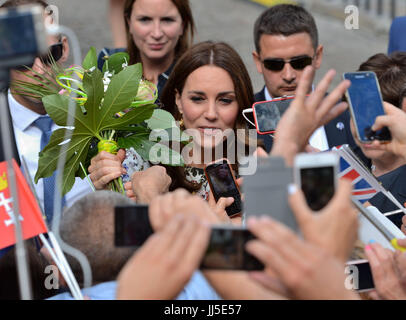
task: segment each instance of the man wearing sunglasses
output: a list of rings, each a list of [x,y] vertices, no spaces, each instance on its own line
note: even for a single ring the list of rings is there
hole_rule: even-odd
[[[323,46],[318,43],[318,31],[314,19],[310,13],[300,6],[282,4],[267,9],[256,21],[254,29],[255,50],[252,55],[258,71],[263,75],[265,83],[264,89],[255,95],[255,101],[266,101],[278,97],[295,95],[297,87],[305,67],[311,65],[317,70],[321,65],[323,57]],[[349,114],[346,112],[316,131],[308,141],[311,146],[323,151],[338,145],[347,144],[358,149],[351,135],[349,123]],[[271,151],[273,139],[267,135],[258,137],[263,139],[267,152]]]
[[[25,158],[32,181],[34,181],[34,177],[38,166],[39,153],[49,141],[50,136],[58,127],[47,114],[42,101],[29,97],[16,94],[9,90],[8,101],[11,114],[18,153]],[[69,54],[69,45],[66,37],[62,36],[47,36],[49,48],[47,54],[36,58],[32,65],[24,66],[20,66],[10,71],[11,87],[14,81],[20,80],[27,82],[33,82],[41,75],[46,75],[51,69],[51,63],[62,64],[67,61]],[[40,202],[49,223],[52,221],[53,205],[53,194],[54,190],[55,176],[39,180],[35,187]],[[77,178],[74,186],[70,192],[64,197],[62,203],[68,207],[77,199],[91,190],[87,182]],[[48,6],[46,2],[42,0],[9,0],[0,6],[0,8],[16,7],[22,5],[41,5],[45,10]],[[44,10],[44,19],[51,19],[51,16],[46,14]]]

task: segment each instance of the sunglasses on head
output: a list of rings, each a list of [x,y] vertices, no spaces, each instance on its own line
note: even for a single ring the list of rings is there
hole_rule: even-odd
[[[44,65],[50,65],[53,63],[51,62],[56,62],[60,60],[63,54],[63,44],[64,43],[60,42],[50,46],[48,49],[48,53],[42,56],[38,57]],[[30,64],[22,66],[21,65],[18,69],[22,70],[26,70],[27,67],[32,68],[35,62],[35,59],[34,62]]]
[[[289,63],[292,67],[293,69],[298,70],[302,70],[307,66],[311,65],[312,64],[313,58],[309,56],[298,56],[300,57],[295,57],[289,60],[285,60],[280,58],[272,58],[264,59],[263,62],[265,68],[271,71],[282,71],[286,63]]]

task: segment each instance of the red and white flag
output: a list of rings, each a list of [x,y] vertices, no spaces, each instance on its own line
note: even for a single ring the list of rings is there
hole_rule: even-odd
[[[26,181],[20,169],[13,159],[13,165],[16,176],[17,188],[19,203],[19,211],[18,218],[21,224],[23,235],[23,239],[28,239],[43,233],[48,233],[47,227],[41,213],[39,206]],[[14,225],[16,218],[13,213],[13,199],[10,192],[7,166],[7,162],[1,162],[0,165],[0,249],[16,244],[15,229]]]

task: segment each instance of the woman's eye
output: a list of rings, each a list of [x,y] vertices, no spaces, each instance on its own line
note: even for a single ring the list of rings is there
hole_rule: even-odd
[[[166,18],[162,18],[161,21],[164,22],[170,23],[176,21],[174,19],[169,17],[164,17]]]
[[[191,99],[189,100],[192,100],[194,102],[199,102],[204,100],[202,97],[198,96],[193,96],[189,98]]]
[[[138,20],[138,21],[143,22],[147,22],[151,21],[151,18],[149,17],[140,17]]]
[[[222,104],[230,104],[235,100],[228,98],[221,98],[220,101]]]

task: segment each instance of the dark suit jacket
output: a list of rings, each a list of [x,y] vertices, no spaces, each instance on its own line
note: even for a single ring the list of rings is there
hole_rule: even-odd
[[[329,147],[330,148],[344,144],[348,144],[358,157],[368,166],[370,166],[370,161],[362,152],[360,148],[356,145],[351,133],[350,126],[350,115],[347,109],[346,111],[341,114],[329,122],[324,127],[326,134]],[[258,135],[258,139],[262,139],[264,144],[267,152],[271,151],[273,143],[273,138],[269,135]],[[255,94],[255,101],[265,101],[265,86],[261,91]]]
[[[390,172],[378,177],[378,179],[382,184],[386,190],[390,191],[395,198],[403,205],[406,201],[406,164]],[[376,207],[383,213],[399,209],[392,201],[391,201],[385,196],[380,192],[369,201],[372,205]]]

